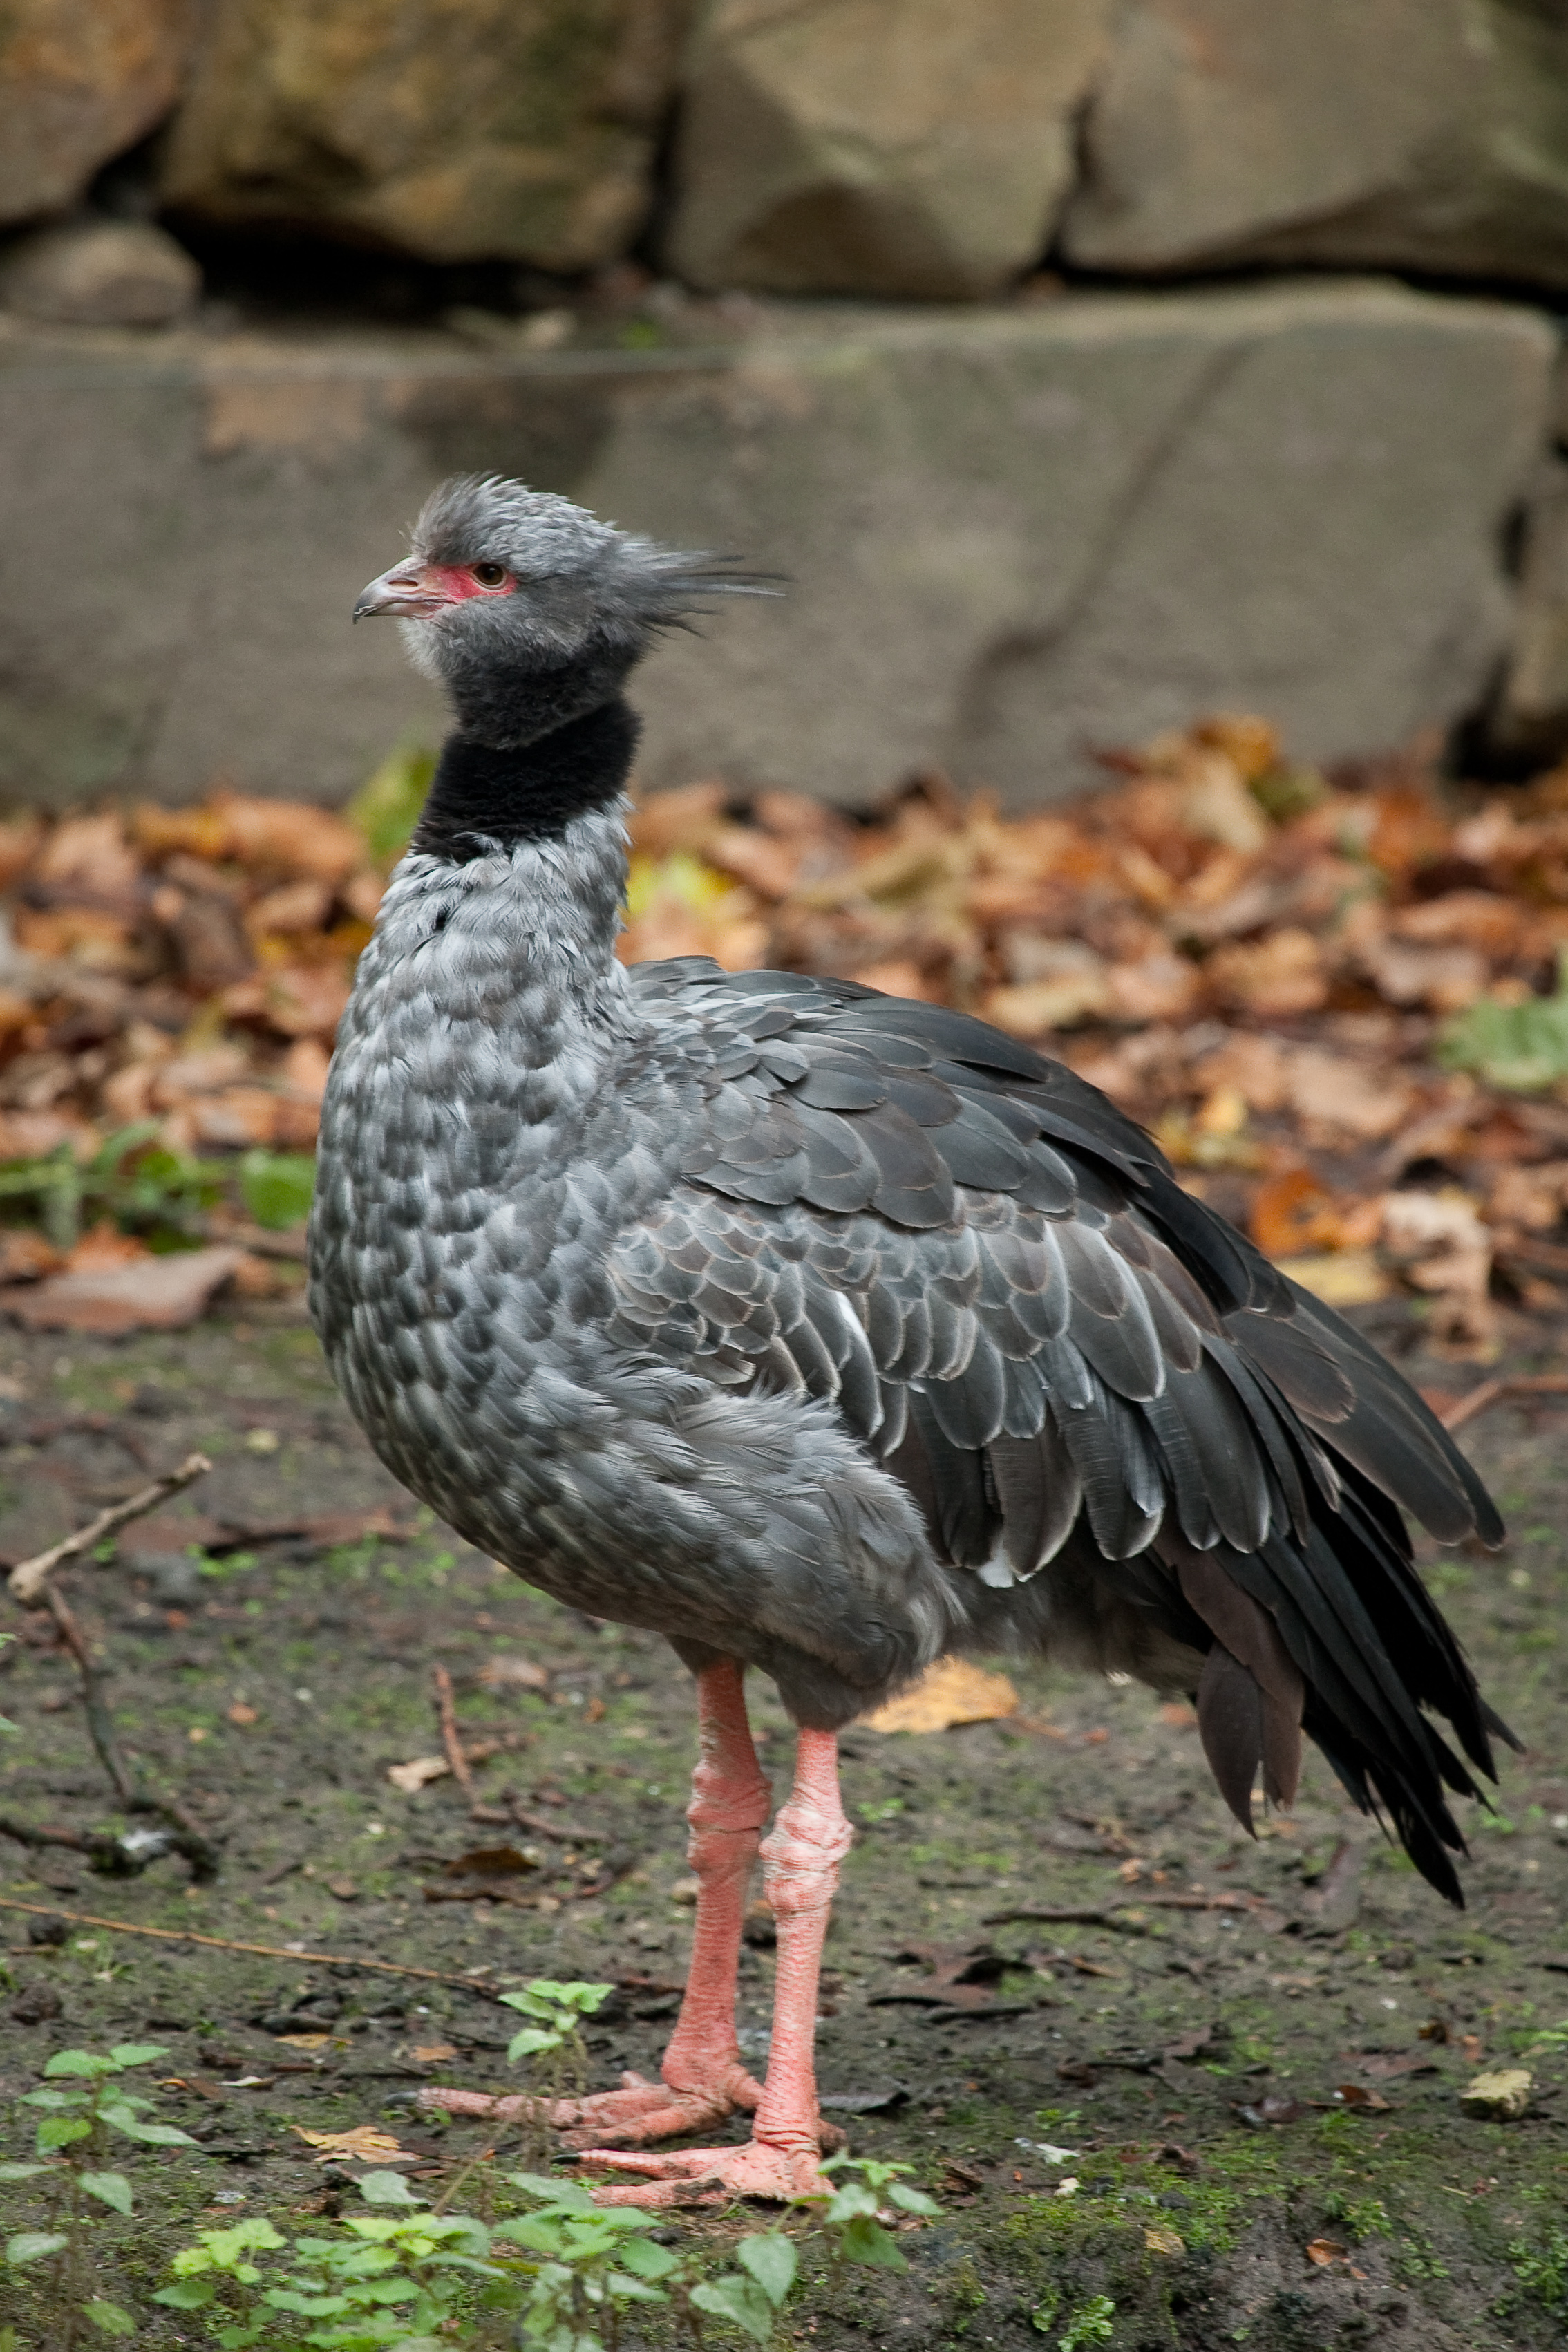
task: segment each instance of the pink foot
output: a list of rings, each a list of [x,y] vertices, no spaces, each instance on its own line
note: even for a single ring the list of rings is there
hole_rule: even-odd
[[[708,2129],[737,2111],[754,2112],[762,2089],[737,2063],[702,2086],[678,2088],[625,2073],[621,2089],[554,2104],[548,2114],[550,2124],[563,2134],[567,2147],[576,2149],[597,2144],[632,2147],[646,2141]]]
[[[573,2100],[550,2101],[545,2107],[544,2120],[565,2136],[567,2145],[575,2148],[605,2140],[626,2146],[712,2127],[737,2110],[753,2112],[761,2095],[760,2087],[737,2063],[710,2084],[681,2091],[626,2072],[621,2089]],[[424,2085],[417,2102],[423,2107],[503,2121],[527,2117],[535,2103],[527,2094],[492,2094],[440,2085]]]
[[[591,2192],[598,2204],[655,2207],[669,2205],[717,2205],[743,2196],[785,2202],[799,2197],[831,2196],[834,2184],[821,2172],[816,2149],[781,2147],[753,2140],[743,2146],[646,2155],[592,2149],[583,2151],[583,2161],[603,2164],[642,2176],[648,2186],[595,2186]]]

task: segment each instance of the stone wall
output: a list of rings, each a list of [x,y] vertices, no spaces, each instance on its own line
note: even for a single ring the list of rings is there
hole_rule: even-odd
[[[434,472],[452,463],[513,467],[640,526],[734,547],[795,577],[786,613],[727,614],[701,646],[667,648],[649,673],[652,759],[666,778],[708,765],[861,799],[933,761],[1025,801],[1082,783],[1092,750],[1224,704],[1266,708],[1308,754],[1354,752],[1468,720],[1469,740],[1523,764],[1568,745],[1568,467],[1555,457],[1554,299],[1568,284],[1568,15],[1547,0],[14,0],[0,31],[0,394],[11,460],[0,482],[0,787],[56,799],[109,787],[187,793],[236,761],[249,782],[335,797],[398,729],[437,721],[388,645],[342,637],[338,600],[383,562]],[[369,276],[400,255],[435,273],[482,265],[486,293],[404,334],[308,329],[203,303],[195,263],[240,235],[305,257],[332,243]],[[1441,296],[1351,275],[1371,269],[1442,284]],[[1241,270],[1265,278],[1248,292],[1198,282]]]
[[[391,632],[347,625],[357,589],[390,562],[431,480],[457,467],[497,466],[668,539],[736,551],[788,575],[786,599],[727,611],[655,654],[640,680],[651,782],[716,772],[863,801],[933,761],[1019,804],[1058,798],[1093,779],[1092,753],[1227,704],[1268,710],[1301,754],[1332,758],[1459,719],[1482,695],[1511,638],[1500,527],[1536,459],[1551,391],[1554,339],[1529,309],[1439,299],[1378,283],[1335,282],[1158,297],[1083,297],[979,311],[777,305],[730,344],[665,351],[480,355],[442,337],[89,339],[41,330],[0,338],[0,436],[10,456],[0,518],[0,792],[63,800],[111,788],[193,794],[225,770],[254,787],[337,799],[402,732],[434,733],[441,717]]]

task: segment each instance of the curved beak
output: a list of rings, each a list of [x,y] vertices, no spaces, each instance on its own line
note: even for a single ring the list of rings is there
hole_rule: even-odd
[[[352,620],[356,623],[362,617],[390,614],[407,619],[427,617],[454,601],[436,577],[434,568],[404,562],[389,570],[364,588],[353,608]]]

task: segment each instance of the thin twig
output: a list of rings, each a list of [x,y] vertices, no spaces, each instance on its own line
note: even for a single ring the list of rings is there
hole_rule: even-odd
[[[456,1721],[451,1675],[444,1665],[437,1664],[434,1670],[437,1708],[444,1751],[450,1769],[458,1781],[471,1807],[477,1801],[476,1786],[468,1758],[462,1744]]]
[[[1437,1415],[1445,1427],[1451,1434],[1501,1402],[1541,1396],[1568,1394],[1568,1374],[1499,1377],[1485,1381]]]
[[[609,1843],[609,1833],[590,1829],[582,1825],[553,1820],[548,1816],[525,1810],[514,1802],[509,1807],[510,1818],[519,1826],[548,1837],[553,1842],[570,1845]]]
[[[990,1925],[1019,1921],[1080,1924],[1101,1924],[1120,1928],[1128,1925],[1127,1914],[1154,1908],[1197,1911],[1251,1911],[1261,1899],[1229,1894],[1194,1894],[1134,1895],[1123,1901],[1098,1906],[1080,1906],[1022,1907],[982,1916],[981,1924]]]
[[[8,1589],[23,1606],[47,1612],[79,1670],[88,1729],[97,1754],[126,1813],[159,1816],[169,1827],[171,1845],[190,1863],[195,1879],[205,1884],[218,1875],[218,1850],[179,1801],[156,1796],[141,1786],[116,1741],[106,1695],[107,1669],[94,1654],[72,1610],[49,1578],[64,1562],[89,1552],[116,1529],[146,1514],[208,1472],[213,1465],[204,1454],[193,1454],[175,1470],[99,1514],[93,1521],[47,1551],[19,1564],[9,1573]]]
[[[8,1813],[0,1811],[0,1833],[32,1850],[57,1847],[71,1850],[86,1856],[92,1856],[116,1842],[97,1834],[43,1825],[36,1826],[25,1822]]]
[[[106,1696],[107,1671],[95,1656],[73,1612],[55,1585],[44,1584],[40,1603],[50,1613],[80,1673],[89,1730],[97,1754],[115,1789],[120,1806],[129,1814],[156,1815],[169,1825],[172,1846],[190,1863],[195,1881],[208,1884],[218,1876],[219,1851],[183,1806],[175,1799],[156,1796],[141,1787],[120,1752],[113,1730]]]
[[[64,1848],[87,1857],[91,1867],[102,1875],[133,1876],[175,1847],[172,1831],[133,1831],[120,1837],[26,1823],[7,1813],[0,1812],[0,1833],[32,1850]]]
[[[124,1934],[279,1959],[392,1974],[455,1986],[494,2001],[499,2001],[500,1993],[469,1977],[356,1956],[293,1949],[208,1936],[190,1930],[172,1930],[78,1913],[0,1896],[0,1908]]]
[[[24,1605],[36,1606],[50,1572],[64,1561],[93,1550],[99,1543],[120,1528],[146,1514],[211,1470],[210,1460],[199,1453],[191,1454],[177,1469],[102,1512],[87,1526],[44,1552],[19,1564],[9,1572],[8,1588],[13,1597]]]
[[[124,1809],[134,1810],[138,1791],[131,1769],[120,1752],[110,1720],[104,1692],[106,1672],[101,1663],[94,1658],[76,1617],[57,1588],[45,1584],[40,1594],[41,1603],[52,1617],[80,1673],[89,1729],[96,1750]]]

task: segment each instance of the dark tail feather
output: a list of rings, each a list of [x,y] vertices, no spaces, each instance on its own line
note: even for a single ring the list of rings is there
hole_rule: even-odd
[[[1239,1553],[1222,1544],[1197,1553],[1166,1526],[1154,1547],[1181,1587],[1185,1640],[1212,1636],[1196,1696],[1205,1749],[1226,1802],[1249,1830],[1251,1790],[1260,1764],[1270,1797],[1289,1800],[1301,1729],[1315,1741],[1357,1806],[1390,1826],[1425,1877],[1447,1898],[1462,1907],[1463,1895],[1450,1855],[1467,1851],[1444,1792],[1481,1798],[1479,1782],[1424,1711],[1447,1718],[1476,1771],[1495,1780],[1490,1733],[1517,1743],[1481,1699],[1468,1661],[1416,1575],[1399,1515],[1359,1472],[1349,1471],[1338,1510],[1315,1493],[1307,1533],[1277,1532],[1255,1553]]]
[[[1184,1598],[1214,1635],[1197,1693],[1200,1737],[1221,1793],[1240,1824],[1254,1835],[1250,1796],[1260,1764],[1269,1801],[1287,1806],[1293,1801],[1299,1781],[1305,1687],[1301,1671],[1289,1655],[1274,1621],[1259,1602],[1235,1583],[1214,1556],[1184,1548],[1176,1564]]]

